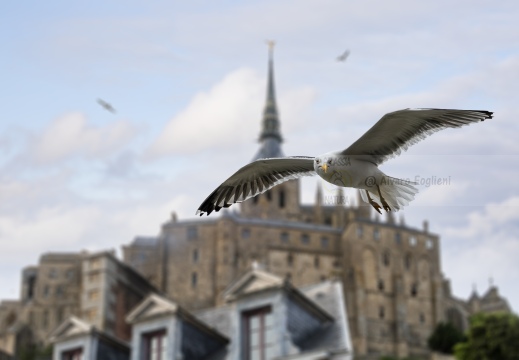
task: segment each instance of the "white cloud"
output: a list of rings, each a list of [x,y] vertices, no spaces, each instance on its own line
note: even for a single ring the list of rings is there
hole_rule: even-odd
[[[77,155],[89,157],[94,157],[105,156],[125,145],[132,137],[135,133],[134,127],[127,121],[121,120],[102,126],[95,126],[87,123],[87,119],[82,113],[68,113],[52,121],[34,140],[34,144],[31,150],[32,156],[38,163],[50,163],[61,160],[71,156]]]
[[[504,226],[516,225],[515,226],[519,225],[519,195],[508,199],[500,203],[491,203],[486,205],[483,212],[473,212],[467,215],[468,223],[463,227],[447,229],[446,234],[448,236],[460,237],[467,239],[495,234],[508,229]],[[517,237],[517,241],[519,244],[519,237]]]
[[[519,281],[519,265],[517,261],[519,257],[519,239],[518,235],[519,225],[519,196],[514,196],[497,203],[488,204],[481,210],[472,212],[466,216],[466,222],[461,225],[446,228],[442,235],[443,241],[445,267],[447,274],[452,274],[454,287],[459,292],[468,294],[472,283],[480,284],[485,283],[489,277],[493,277],[500,288],[502,294],[510,300],[511,305],[516,307],[519,302],[519,290],[516,285]]]
[[[235,149],[244,144],[250,144],[258,136],[260,128],[262,108],[265,104],[266,88],[265,77],[257,75],[253,70],[244,68],[236,70],[224,77],[222,81],[213,86],[209,91],[196,94],[186,109],[169,121],[165,128],[148,151],[149,156],[160,156],[170,154],[191,154],[210,149],[217,148],[221,151],[228,149]],[[315,96],[313,89],[306,88],[292,89],[278,97],[278,101],[283,104],[279,111],[282,118],[282,128],[293,128],[301,124],[301,119],[308,118],[305,113]]]

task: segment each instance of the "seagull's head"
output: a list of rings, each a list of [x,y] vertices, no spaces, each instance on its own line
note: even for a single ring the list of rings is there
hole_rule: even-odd
[[[325,174],[329,173],[333,163],[333,158],[330,156],[323,155],[325,156],[319,156],[314,159],[314,169],[316,173],[322,176]]]

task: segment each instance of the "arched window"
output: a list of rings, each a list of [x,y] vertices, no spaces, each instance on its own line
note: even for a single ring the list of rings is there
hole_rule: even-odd
[[[319,256],[315,256],[314,261],[314,268],[319,268],[320,266],[320,261]]]
[[[287,264],[288,266],[292,266],[293,264],[293,256],[290,252],[287,256]]]

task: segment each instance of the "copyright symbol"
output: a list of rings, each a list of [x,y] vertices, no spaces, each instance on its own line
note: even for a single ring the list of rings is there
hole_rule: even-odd
[[[365,183],[366,185],[370,187],[374,185],[375,185],[376,181],[375,183],[375,178],[374,176],[370,176],[366,178]]]

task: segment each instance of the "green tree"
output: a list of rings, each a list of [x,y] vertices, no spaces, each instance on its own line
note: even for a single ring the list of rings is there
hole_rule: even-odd
[[[466,339],[461,331],[460,331],[450,323],[439,323],[436,327],[431,335],[428,340],[428,345],[431,350],[439,352],[446,354],[454,354],[454,347],[457,343],[462,342]]]
[[[467,335],[467,341],[455,345],[455,354],[457,359],[462,360],[493,360],[497,359],[508,360],[519,360],[519,316],[512,314],[479,314],[472,317],[470,321],[470,328]]]

